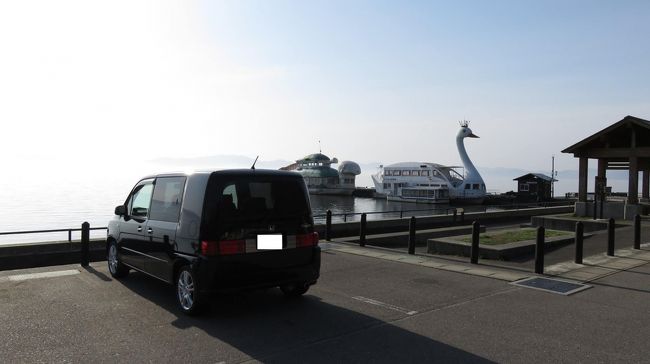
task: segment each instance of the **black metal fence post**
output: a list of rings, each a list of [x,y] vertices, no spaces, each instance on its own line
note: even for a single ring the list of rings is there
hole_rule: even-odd
[[[87,222],[83,222],[81,228],[81,267],[85,267],[89,266],[90,257],[89,256],[89,242],[90,224]]]
[[[365,246],[366,238],[366,214],[362,212],[361,216],[360,225],[360,233],[359,244],[362,248],[363,247]]]
[[[634,249],[640,249],[640,236],[641,218],[639,214],[636,214],[634,218]]]
[[[480,225],[478,221],[474,221],[472,224],[472,240],[470,254],[470,260],[471,264],[478,264],[479,250],[479,241]]]
[[[582,264],[583,260],[583,252],[584,230],[584,224],[581,222],[577,222],[575,229],[575,264]]]
[[[608,236],[607,255],[610,256],[614,256],[615,244],[615,222],[614,218],[610,218],[608,221]]]
[[[408,250],[408,254],[414,255],[415,251],[416,229],[416,220],[415,216],[412,216],[410,220],[409,227],[409,231]]]
[[[325,238],[327,241],[331,241],[331,232],[332,218],[332,214],[331,210],[327,210],[326,217],[326,225]]]
[[[453,211],[453,224],[456,224],[457,220],[457,211],[455,208]]]
[[[544,250],[545,227],[541,226],[537,228],[536,244],[535,249],[535,274],[543,274],[544,270]]]
[[[460,222],[463,223],[464,223],[465,218],[465,214],[464,210],[465,209],[461,210],[460,218]]]

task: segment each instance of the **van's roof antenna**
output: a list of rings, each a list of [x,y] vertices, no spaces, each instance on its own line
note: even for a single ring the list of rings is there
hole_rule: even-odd
[[[255,165],[259,157],[259,155],[258,155],[255,160],[252,166],[251,167],[252,170],[255,170]]]

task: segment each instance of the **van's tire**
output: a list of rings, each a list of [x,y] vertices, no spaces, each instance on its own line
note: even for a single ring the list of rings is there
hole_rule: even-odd
[[[109,271],[112,277],[118,279],[123,278],[127,276],[129,272],[129,268],[120,262],[117,252],[117,243],[112,240],[109,242],[109,246],[107,250],[107,258]]]
[[[291,298],[299,297],[306,293],[309,289],[310,285],[305,282],[301,282],[292,284],[280,286],[281,290],[286,297]]]
[[[187,315],[196,315],[203,311],[205,305],[199,292],[196,277],[190,266],[187,265],[180,268],[176,276],[175,289],[176,287],[176,298],[180,309]]]

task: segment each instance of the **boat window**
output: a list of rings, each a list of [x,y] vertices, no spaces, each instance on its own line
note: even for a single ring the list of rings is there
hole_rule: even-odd
[[[403,171],[402,172],[402,176],[408,176],[410,175],[410,171],[406,170],[405,170]]]
[[[470,184],[466,184],[465,187],[466,191],[467,190],[471,189],[471,185]]]
[[[484,190],[486,189],[485,184],[481,184],[481,189]]]
[[[420,171],[420,175],[423,176],[428,176],[430,175],[428,170],[423,170],[425,171]]]
[[[393,170],[393,176],[400,176],[401,174],[399,170],[395,170],[394,172]]]
[[[385,176],[391,176],[392,174],[392,170],[385,170],[384,173]]]
[[[480,186],[478,185],[480,184],[473,184],[473,188],[474,190],[478,190]]]
[[[412,176],[418,176],[420,175],[420,171],[418,170],[412,170],[411,173]]]
[[[433,171],[433,176],[439,176],[439,172],[436,170]]]

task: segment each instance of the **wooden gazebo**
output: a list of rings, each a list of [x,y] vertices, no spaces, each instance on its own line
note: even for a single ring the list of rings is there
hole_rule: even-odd
[[[576,206],[576,214],[584,216],[588,215],[592,205],[587,200],[588,159],[598,159],[598,174],[596,178],[596,186],[606,181],[606,170],[629,170],[629,180],[627,198],[624,202],[609,201],[604,204],[605,210],[603,217],[625,218],[630,219],[637,213],[643,214],[645,209],[644,203],[648,203],[650,183],[650,121],[627,115],[625,118],[606,128],[563,150],[562,153],[572,153],[574,157],[579,158],[579,176],[578,199]],[[639,172],[643,172],[642,185],[642,200],[638,201],[639,189],[638,183]]]

